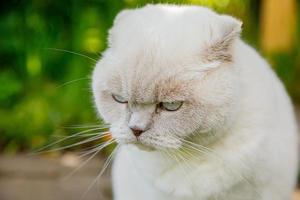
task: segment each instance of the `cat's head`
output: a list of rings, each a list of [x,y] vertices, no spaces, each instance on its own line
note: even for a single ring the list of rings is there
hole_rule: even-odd
[[[235,44],[238,39],[242,24],[237,20],[231,17],[217,14],[205,8],[193,6],[149,5],[139,9],[122,11],[116,18],[113,26],[109,33],[109,46],[96,66],[93,75],[93,91],[95,103],[100,114],[105,121],[111,125],[110,131],[113,137],[121,144],[129,143],[140,144],[157,149],[171,148],[175,149],[180,147],[184,139],[192,135],[196,135],[200,137],[207,137],[208,132],[217,132],[227,126],[233,119],[235,107],[237,103],[238,77],[238,69],[235,65]]]

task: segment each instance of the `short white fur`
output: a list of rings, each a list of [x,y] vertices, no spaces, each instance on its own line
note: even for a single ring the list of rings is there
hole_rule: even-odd
[[[296,123],[291,102],[282,84],[266,62],[256,52],[239,38],[241,30],[241,22],[232,17],[218,14],[206,8],[194,6],[149,5],[142,8],[122,11],[116,18],[109,35],[109,46],[96,66],[93,75],[93,93],[96,106],[102,118],[111,125],[110,131],[121,146],[116,155],[113,168],[113,188],[115,200],[253,200],[289,200],[296,183],[298,160],[298,140]],[[182,101],[182,105],[177,111],[166,111],[157,107],[160,102],[173,102]],[[145,130],[137,139],[131,131],[132,127]],[[119,103],[112,98],[112,94],[118,94],[129,103]]]

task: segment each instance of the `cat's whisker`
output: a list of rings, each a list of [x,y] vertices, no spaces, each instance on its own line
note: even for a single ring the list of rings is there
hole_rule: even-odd
[[[82,163],[75,169],[65,177],[63,179],[65,180],[69,178],[73,175],[83,167],[92,159],[103,149],[108,146],[114,143],[115,141],[114,139],[110,139],[110,140],[103,144],[98,145],[93,149],[88,152],[87,152],[83,155],[82,155],[78,157],[81,158],[87,155],[91,155],[89,154],[94,153]]]
[[[165,150],[162,150],[162,156],[166,162],[166,165],[169,166],[170,164],[170,159],[168,155],[166,154]]]
[[[99,144],[101,145],[98,144],[97,146],[90,150],[80,153],[80,155],[78,155],[78,158],[82,158],[91,154],[95,152],[98,152],[98,149],[102,149],[103,146],[103,148],[106,147],[108,145],[110,145],[106,143],[104,144]]]
[[[89,80],[92,78],[85,77],[84,78],[80,78],[69,81],[62,84],[56,87],[59,88],[60,88],[73,83],[83,80]]]
[[[180,138],[180,139],[183,143],[187,143],[194,146],[198,147],[209,152],[213,153],[215,152],[211,149],[207,147],[193,142]]]
[[[193,157],[196,155],[190,152],[191,150],[185,146],[182,146],[180,150],[181,150],[190,156]],[[197,157],[198,157],[198,156],[197,155]]]
[[[104,144],[102,143],[94,145],[93,146],[87,147],[83,149],[78,153],[79,155],[80,156],[81,156],[86,153],[90,151],[96,149],[94,148],[100,147],[98,146]]]
[[[197,155],[194,155],[188,151],[192,150],[196,153],[200,153],[210,157],[212,154],[214,158],[218,158],[219,161],[224,162],[222,158],[221,160],[220,157],[214,154],[213,155],[213,150],[201,145],[196,144],[192,142],[186,141],[186,140],[175,137],[175,138],[179,139],[183,142],[183,146],[177,151],[178,155],[180,155],[180,152],[183,151],[190,155],[190,156],[194,158],[198,161],[202,161],[201,160]],[[187,161],[189,160],[185,158],[184,155],[181,155],[182,161],[183,161],[183,165],[186,165],[192,172],[193,168],[190,164],[195,164],[195,167],[197,167],[196,163],[190,162]],[[192,181],[191,177],[188,176],[186,172],[186,176],[183,176],[187,179],[189,179],[189,181]],[[177,164],[178,162],[178,160],[176,156],[172,158],[176,160]],[[184,167],[182,166],[181,166],[182,168]],[[200,150],[199,148],[200,146]],[[185,145],[187,146],[184,146]]]
[[[69,148],[84,144],[90,142],[95,141],[102,138],[102,137],[101,133],[100,135],[95,136],[79,142],[69,145],[53,149],[42,151],[36,152],[35,155],[37,154],[48,153],[56,151],[64,150]]]
[[[256,194],[261,196],[261,195],[252,184],[248,179],[248,178],[243,175],[239,173],[237,173],[232,170],[231,169],[221,157],[219,156],[211,149],[202,145],[197,144],[183,139],[180,140],[185,144],[183,145],[187,145],[187,148],[191,148],[193,150],[197,151],[197,152],[205,154],[209,156],[212,156],[218,160],[222,165],[226,166],[225,169],[227,169],[228,173],[229,173],[233,175],[237,176],[247,183],[248,184],[254,189],[255,189]],[[243,163],[242,161],[241,163]],[[199,148],[196,148],[197,147]]]
[[[180,161],[177,157],[175,153],[174,153],[170,155],[173,155],[173,157],[177,163],[178,165],[179,166],[180,166],[184,174],[186,175],[186,173],[183,167],[182,166]]]
[[[178,153],[179,159],[180,157],[183,162],[182,166],[181,164],[183,170],[184,176],[185,174],[184,179],[186,179],[184,180],[189,179],[189,181],[191,181],[190,177],[188,175],[189,173],[187,172],[192,170],[192,169],[188,162],[188,158],[187,160],[186,158],[183,154],[182,156],[182,152],[180,151],[176,152]]]
[[[178,151],[177,154],[179,158],[180,159],[177,159],[177,157],[175,153],[174,155],[176,160],[178,160],[177,162],[178,162],[178,166],[182,169],[183,175],[183,180],[192,182],[191,177],[189,177],[189,175],[188,171],[190,170],[187,168],[191,166],[188,164],[188,160],[183,156],[180,153],[180,151]],[[181,159],[183,162],[182,164],[180,161]]]
[[[190,148],[203,154],[205,154],[213,157],[220,161],[223,161],[221,157],[216,154],[213,150],[205,146],[191,142],[187,140],[180,138],[182,139],[178,138],[184,143],[182,144]]]
[[[192,162],[190,161],[192,160],[187,159],[190,157],[185,157],[186,154],[183,153],[184,152],[186,153],[186,151],[180,152],[182,151],[178,151],[179,155],[180,154],[182,153],[182,158],[183,156],[184,163],[187,169],[187,172],[191,171],[195,171],[194,170],[193,166],[197,167],[196,163]],[[190,184],[193,184],[193,181],[191,176],[189,176],[189,173],[186,173],[186,175],[184,177],[185,180],[190,182]],[[194,195],[198,196],[197,194]],[[199,196],[198,198],[200,199]],[[183,150],[182,148],[181,150]]]
[[[99,150],[98,150],[95,152],[87,159],[78,167],[66,176],[62,179],[64,180],[67,180],[68,179],[80,169],[85,165],[98,154],[101,150],[100,148]]]
[[[114,143],[115,141],[116,143],[115,139],[110,139],[110,140],[104,143],[99,144],[101,145],[98,144],[97,146],[90,150],[83,152],[79,155],[79,159],[80,158],[84,157],[98,150],[99,149],[101,150],[106,147]]]
[[[209,157],[213,157],[218,160],[222,162],[223,162],[222,158],[216,154],[215,154],[213,150],[209,148],[199,144],[194,143],[179,137],[173,135],[172,137],[170,134],[170,138],[171,137],[182,142],[182,146],[180,147],[179,151],[185,149],[189,150],[189,151],[193,150],[192,151],[198,154],[199,153],[205,155]],[[198,157],[194,155],[193,155],[193,157]]]
[[[93,133],[90,133],[78,135],[79,136],[74,137],[75,139],[78,138],[83,138],[97,135],[101,135],[99,134],[103,135],[103,137],[107,136],[111,133],[107,132],[97,132]],[[56,138],[62,139],[68,137],[70,136],[68,136],[54,135],[51,137]]]
[[[190,150],[194,151],[194,152],[209,156],[211,155],[211,153],[207,151],[200,148],[198,148],[190,144],[183,144],[183,146],[184,146]]]
[[[81,124],[83,125],[71,125],[62,127],[62,128],[67,129],[78,129],[93,128],[101,128],[103,129],[110,128],[110,124],[99,124],[95,125],[89,124],[91,125],[85,124],[87,125]]]
[[[89,186],[80,199],[81,200],[83,200],[87,194],[91,189],[97,182],[99,179],[104,173],[107,168],[111,162],[116,152],[119,147],[120,146],[116,146],[114,150],[112,152],[108,157],[105,162],[101,170],[97,176]]]
[[[193,169],[190,164],[192,163],[187,161],[189,161],[188,157],[185,156],[190,155],[185,151],[183,150],[185,149],[181,149],[181,151],[179,151],[179,155],[180,153],[185,160],[185,162],[187,166],[189,169],[189,170],[193,170]]]
[[[182,147],[181,150],[185,152],[187,155],[188,153],[189,158],[191,159],[195,159],[196,161],[203,162],[203,160],[201,160],[201,156],[202,152],[200,155],[198,151],[194,151],[194,150],[187,147]],[[210,155],[204,154],[202,154],[208,156]],[[195,162],[190,162],[193,163]]]
[[[101,130],[98,128],[94,128],[92,129],[81,131],[72,135],[68,136],[65,137],[49,144],[42,147],[36,150],[32,153],[31,154],[31,155],[35,155],[38,154],[43,153],[43,151],[55,145],[63,142],[69,139],[77,137],[82,134],[94,131]]]
[[[196,143],[191,142],[179,137],[172,135],[174,136],[170,135],[168,136],[176,140],[180,140],[178,141],[182,142],[182,147],[186,146],[192,149],[194,149],[194,150],[204,154],[210,153],[212,150],[204,146],[196,144]]]
[[[169,158],[170,162],[172,159],[172,161],[176,161],[177,162],[172,153],[167,149],[164,150],[166,151],[164,151]]]
[[[97,61],[97,59],[92,58],[84,54],[79,53],[64,49],[54,48],[44,48],[47,50],[57,51],[62,52],[69,53],[71,54],[80,56],[88,59],[92,61],[93,61],[93,63],[94,65]]]
[[[101,136],[106,137],[110,135],[110,132],[94,132],[96,133],[92,133],[81,135],[79,135],[78,138],[82,138],[98,135],[103,135]]]

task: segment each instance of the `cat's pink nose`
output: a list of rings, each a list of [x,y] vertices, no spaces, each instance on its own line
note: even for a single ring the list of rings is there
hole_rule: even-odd
[[[136,137],[139,137],[144,131],[140,129],[133,127],[135,128],[131,128],[131,129],[133,133]]]

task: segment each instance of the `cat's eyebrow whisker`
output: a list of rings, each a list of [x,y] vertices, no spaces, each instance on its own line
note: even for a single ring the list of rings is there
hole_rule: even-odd
[[[97,61],[97,60],[88,56],[84,54],[79,53],[64,49],[54,48],[43,48],[46,50],[58,51],[72,54],[80,56],[88,59],[94,62],[93,63],[94,65]]]
[[[116,140],[112,139],[103,144],[97,145],[97,147],[93,149],[88,152],[85,153],[85,155],[82,155],[78,157],[81,158],[92,153],[94,153],[82,163],[75,169],[65,177],[62,179],[66,180],[76,173],[78,171],[83,167],[92,159],[103,149],[111,144],[115,142],[115,141]]]
[[[82,134],[90,132],[99,130],[99,128],[96,128],[92,129],[81,131],[72,135],[66,137],[58,140],[59,141],[56,141],[45,146],[38,149],[29,155],[34,155],[39,154],[46,149],[48,149],[50,147],[60,143],[66,141],[67,139],[74,138]]]
[[[89,186],[80,199],[81,200],[83,200],[87,194],[98,180],[103,174],[111,162],[116,152],[119,147],[119,145],[117,145],[110,155],[109,155],[104,164],[101,170],[97,176],[94,180]]]
[[[55,88],[60,88],[73,83],[83,80],[89,80],[92,78],[87,77],[84,77],[76,79],[70,81],[64,82],[66,83],[61,84]]]

